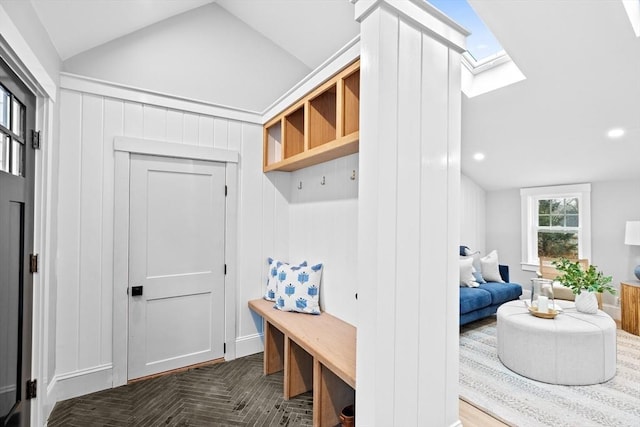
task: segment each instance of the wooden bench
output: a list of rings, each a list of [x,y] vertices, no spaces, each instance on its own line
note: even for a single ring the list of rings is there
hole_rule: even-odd
[[[262,317],[264,322],[264,372],[266,376],[284,369],[284,398],[288,399],[313,389],[313,426],[334,426],[339,423],[339,414],[343,408],[355,403],[356,328],[349,324],[327,313],[313,315],[280,311],[274,308],[274,303],[261,299],[248,301],[249,308]]]

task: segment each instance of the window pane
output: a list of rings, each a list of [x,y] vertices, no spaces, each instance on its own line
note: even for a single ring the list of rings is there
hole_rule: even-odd
[[[24,115],[24,108],[14,97],[12,104],[12,123],[11,130],[22,138],[24,138],[24,131],[23,127],[24,119],[23,121]]]
[[[551,215],[551,226],[562,227],[564,226],[564,215]]]
[[[560,214],[564,213],[564,199],[552,199],[550,200],[551,206],[551,212],[553,213]]]
[[[11,171],[13,175],[19,176],[23,176],[23,166],[24,148],[22,144],[16,140],[12,140],[13,143],[11,157]]]
[[[9,172],[9,151],[10,141],[9,136],[4,134],[0,133],[0,171]]]
[[[549,226],[550,224],[550,216],[548,215],[539,215],[539,219],[538,224],[540,226]]]
[[[579,216],[577,215],[567,215],[566,218],[566,226],[569,227],[578,227],[579,225]]]
[[[550,201],[548,200],[539,200],[538,210],[539,214],[549,214],[550,212]]]
[[[538,256],[553,257],[563,257],[573,259],[578,259],[578,236],[577,232],[573,233],[559,233],[540,231],[538,234]]]
[[[9,108],[10,110],[9,101],[9,93],[0,85],[0,125],[4,126],[4,127],[8,128],[9,124]]]
[[[566,212],[568,214],[578,214],[579,212],[578,198],[572,198],[571,199],[567,199],[565,200]]]

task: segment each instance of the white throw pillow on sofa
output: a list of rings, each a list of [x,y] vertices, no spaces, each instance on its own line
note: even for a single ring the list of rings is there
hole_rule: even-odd
[[[500,274],[499,269],[499,265],[498,254],[496,250],[494,250],[484,257],[480,259],[482,275],[485,280],[492,282],[504,283]]]
[[[467,248],[466,253],[468,254],[459,258],[468,258],[472,259],[473,263],[473,271],[474,281],[480,284],[486,283],[482,275],[481,270],[480,259],[479,252],[471,253]]]
[[[460,275],[460,286],[473,287],[478,287],[479,285],[475,280],[475,278],[473,274],[474,270],[473,263],[473,258],[469,257],[461,257],[459,261]]]

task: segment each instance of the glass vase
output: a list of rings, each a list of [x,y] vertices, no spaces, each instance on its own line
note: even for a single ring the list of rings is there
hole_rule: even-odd
[[[548,298],[548,308],[555,311],[555,304],[553,288],[553,281],[549,279],[537,278],[532,278],[531,281],[532,285],[530,305],[536,308],[538,307],[538,300],[540,296],[544,296]]]

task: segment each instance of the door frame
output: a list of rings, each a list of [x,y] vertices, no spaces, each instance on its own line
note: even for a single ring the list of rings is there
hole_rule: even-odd
[[[32,425],[43,425],[56,402],[55,390],[55,315],[55,270],[48,256],[55,252],[55,242],[52,236],[56,224],[52,222],[56,207],[53,202],[55,167],[54,156],[56,140],[54,136],[54,114],[57,91],[58,87],[27,43],[4,9],[0,5],[0,54],[18,77],[36,96],[36,109],[35,128],[40,131],[41,148],[35,151],[34,218],[33,252],[39,254],[38,271],[32,275],[32,346],[31,377],[38,380],[37,395],[31,402],[30,416]]]
[[[123,137],[115,137],[114,142],[115,159],[114,184],[114,228],[113,303],[113,351],[112,374],[113,387],[126,384],[128,379],[127,371],[128,357],[128,298],[129,274],[128,270],[129,258],[129,199],[131,154],[139,154],[225,163],[225,177],[228,190],[225,206],[225,238],[224,247],[227,272],[224,285],[225,298],[225,341],[226,345],[225,360],[235,360],[236,321],[237,241],[237,183],[239,155],[236,151],[178,144],[146,139]]]
[[[30,269],[30,257],[34,253],[34,235],[35,219],[34,214],[35,192],[35,149],[32,143],[32,133],[36,128],[36,97],[4,60],[0,58],[0,68],[5,77],[1,87],[9,93],[12,104],[17,99],[23,112],[20,120],[23,130],[16,130],[11,123],[5,123],[5,131],[0,136],[11,135],[7,142],[12,145],[16,139],[23,144],[18,176],[14,176],[16,166],[10,158],[7,163],[8,169],[0,174],[0,179],[6,187],[1,190],[7,192],[2,200],[5,210],[3,214],[11,217],[12,209],[18,207],[17,218],[13,218],[18,224],[9,222],[9,228],[4,230],[3,238],[14,242],[6,246],[5,261],[9,270],[14,272],[17,282],[11,282],[11,272],[7,277],[7,285],[17,290],[15,296],[17,300],[12,305],[18,318],[13,330],[16,334],[15,362],[7,366],[13,374],[18,373],[17,382],[14,389],[13,404],[0,413],[1,424],[30,425],[32,403],[29,393],[28,381],[32,381],[33,313],[33,275]],[[13,122],[15,110],[8,114]],[[11,267],[11,259],[15,264],[16,258],[19,262]],[[15,350],[10,343],[9,350]],[[7,110],[14,110],[7,105]],[[17,235],[11,236],[17,230]]]

